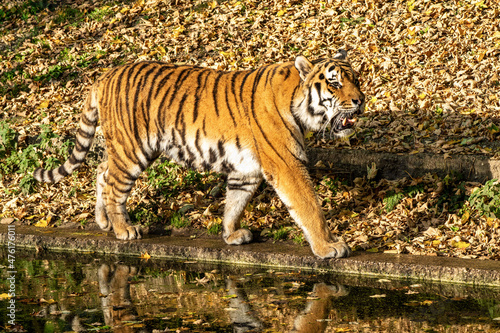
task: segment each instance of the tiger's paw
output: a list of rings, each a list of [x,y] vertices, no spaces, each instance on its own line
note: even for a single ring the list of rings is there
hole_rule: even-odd
[[[123,228],[116,228],[116,226],[112,226],[115,232],[116,238],[122,240],[126,240],[141,239],[142,237],[142,231],[140,227],[136,226],[129,225]]]
[[[100,211],[96,210],[96,222],[102,231],[110,231],[114,228],[113,227],[106,214],[104,210]]]
[[[230,245],[242,245],[240,244],[248,243],[252,241],[253,237],[252,233],[247,229],[239,229],[227,236],[225,234],[223,237],[226,243]]]
[[[333,258],[337,258],[348,257],[351,253],[349,246],[343,240],[338,242],[329,242],[322,246],[312,246],[312,250],[315,255],[322,259]]]

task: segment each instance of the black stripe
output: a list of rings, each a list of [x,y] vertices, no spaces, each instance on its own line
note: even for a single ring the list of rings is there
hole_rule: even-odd
[[[232,90],[232,87],[228,87],[228,86],[226,83],[225,96],[226,107],[233,122],[234,127],[237,127],[237,123],[233,113],[233,111],[230,105],[229,101],[229,97],[228,88],[231,88]]]
[[[95,127],[97,123],[97,119],[93,120],[88,118],[86,114],[87,113],[82,113],[80,121],[87,126],[91,127]]]
[[[181,127],[178,131],[180,135],[181,139],[181,145],[184,146],[186,145],[186,125],[184,119],[184,114],[181,114],[180,121]]]
[[[157,98],[159,93],[163,90],[165,84],[166,84],[170,77],[172,75],[176,72],[175,69],[171,69],[161,80],[156,86],[156,91],[154,97],[155,100]],[[170,88],[170,85],[169,86]],[[164,101],[164,98],[163,99]]]
[[[219,111],[217,99],[218,90],[218,86],[220,78],[222,77],[224,73],[222,72],[218,72],[217,75],[216,79],[215,79],[212,92],[212,96],[214,101],[214,105],[215,111],[217,118],[219,115]]]
[[[77,137],[78,136],[87,140],[89,140],[93,139],[94,135],[95,132],[93,132],[89,133],[85,131],[81,128],[79,128],[77,133]]]
[[[288,131],[297,144],[303,149],[305,150],[305,148],[303,144],[303,138],[301,138],[297,137],[295,132],[293,128],[290,128],[289,123],[284,120],[280,112],[276,112],[278,115],[280,119],[285,126],[285,127]],[[275,109],[278,110],[278,108],[276,104],[276,100],[274,98],[274,101]]]
[[[175,136],[176,132],[175,130],[172,126],[171,132],[171,136],[172,146],[176,146],[176,134]]]
[[[237,149],[240,150],[241,150],[241,146],[239,138],[239,136],[237,136],[235,137],[236,145]]]
[[[255,72],[255,70],[249,70],[244,76],[241,83],[238,88],[240,89],[240,93],[239,95],[241,103],[243,107],[243,110],[245,114],[245,117],[249,118],[249,112],[244,101],[244,97],[243,95],[245,83],[249,76]]]
[[[217,146],[218,148],[219,157],[223,157],[225,154],[224,145],[222,140],[218,140]]]
[[[203,157],[203,153],[200,144],[200,129],[198,129],[196,130],[195,143],[195,147],[199,153],[202,159]]]
[[[69,173],[64,166],[65,165],[61,165],[57,170],[58,173],[64,177],[67,177],[65,176],[69,175]]]
[[[206,125],[206,119],[204,116],[202,124],[202,130],[205,137],[207,136]]]
[[[209,162],[210,164],[214,164],[217,160],[217,155],[214,149],[212,148],[210,148],[209,151]]]
[[[123,173],[118,176],[114,174],[112,176],[114,180],[114,183],[118,183],[124,187],[127,187],[132,188],[134,184],[135,180],[136,179],[131,178],[129,173],[127,172],[121,172]]]
[[[51,183],[54,182],[54,174],[53,176],[54,170],[49,170],[47,173],[47,175],[49,179],[49,180]]]
[[[187,161],[186,162],[187,166],[191,168],[193,167],[193,164],[196,159],[196,157],[189,147],[190,146],[186,146],[185,149],[187,153],[188,157]]]
[[[167,109],[170,109],[174,101],[176,96],[177,96],[176,93],[182,91],[181,87],[184,82],[187,78],[191,72],[193,70],[189,67],[186,68],[181,70],[174,84],[170,86],[169,85],[169,90],[173,89],[173,91],[170,97],[168,104]],[[186,96],[187,92],[185,92]]]
[[[222,164],[221,165],[221,171],[224,173],[228,174],[234,171],[234,166],[226,160],[223,160]]]
[[[241,111],[240,113],[241,106],[241,102],[243,101],[238,101],[237,95],[236,92],[236,83],[235,85],[236,79],[242,72],[234,72],[232,76],[231,77],[231,93],[234,99],[235,104],[235,108],[237,109],[240,116],[241,118]]]
[[[321,101],[321,83],[317,82],[313,84],[315,85],[314,86],[317,92],[320,99]]]
[[[72,165],[78,164],[82,162],[84,160],[78,160],[75,156],[74,154],[71,154],[68,160],[68,162]]]
[[[137,77],[141,74],[143,69],[150,66],[150,64],[149,63],[141,62],[140,63],[136,63],[131,65],[131,70],[137,70],[132,80],[132,85],[136,85]],[[128,94],[128,91],[127,92]]]
[[[136,138],[138,145],[146,159],[151,160],[152,157],[151,146],[149,143],[149,135],[150,131],[149,126],[149,108],[144,107],[144,103],[141,103],[141,107],[138,107],[139,94],[144,91],[144,87],[148,82],[148,77],[157,69],[152,65],[151,68],[142,76],[140,81],[136,84],[136,93],[134,99],[134,104],[133,108],[135,110],[133,114],[135,127],[133,127],[134,135]],[[149,152],[144,149],[144,145],[139,143],[144,139],[140,137],[139,128],[139,122],[136,117],[138,116],[140,111],[141,112],[144,125],[145,126],[146,140],[150,151]]]
[[[182,113],[185,101],[189,95],[189,92],[185,92],[180,101],[178,107],[175,118],[175,126],[178,127],[182,116],[183,119],[184,115]]]
[[[205,88],[206,84],[209,74],[210,74],[208,70],[204,70],[206,71],[201,71],[198,73],[197,82],[196,93],[194,97],[195,98],[193,110],[193,123],[195,123],[198,117],[199,101],[200,103],[201,96]],[[206,73],[205,78],[203,85],[202,86],[201,80],[202,76]]]
[[[156,81],[160,75],[164,73],[165,69],[165,67],[160,64],[156,67],[157,71],[154,77],[152,78],[152,82],[150,86],[149,92],[147,98],[147,105],[148,109],[149,109],[151,101],[153,95],[153,91],[156,86],[157,91],[162,87],[158,84],[156,84]]]
[[[114,162],[114,167],[120,171],[123,178],[126,178],[132,181],[135,181],[137,178],[132,175],[127,167],[128,167],[127,163],[121,159],[115,159]],[[116,179],[116,176],[114,176],[112,177]],[[108,173],[108,178],[109,176],[109,171]]]

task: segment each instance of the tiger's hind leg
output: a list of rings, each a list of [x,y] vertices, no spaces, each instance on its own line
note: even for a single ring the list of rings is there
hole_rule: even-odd
[[[262,177],[256,176],[250,176],[252,177],[234,173],[228,174],[226,201],[223,224],[223,238],[227,244],[238,245],[250,242],[253,237],[251,232],[247,229],[240,228],[240,220],[243,214],[244,209],[252,197],[262,180]]]
[[[108,169],[107,162],[104,162],[99,165],[97,169],[96,192],[96,199],[95,216],[96,222],[102,230],[106,231],[110,231],[112,229],[112,225],[107,216],[106,209],[106,196],[104,195],[104,191],[106,187],[106,173]]]
[[[103,183],[97,187],[105,185],[102,195],[105,207],[95,205],[99,208],[99,212],[103,212],[108,219],[100,221],[104,226],[106,220],[112,227],[117,239],[128,240],[142,238],[142,232],[139,226],[132,225],[128,214],[126,210],[126,202],[137,177],[118,166],[114,165],[115,161],[110,155],[108,162],[108,168],[97,181],[104,180]],[[96,220],[98,211],[96,210]]]

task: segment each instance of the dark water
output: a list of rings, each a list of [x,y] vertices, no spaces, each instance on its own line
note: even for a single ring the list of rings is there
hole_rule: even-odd
[[[7,296],[12,281],[6,249],[0,248],[0,331],[13,332],[195,332],[500,332],[500,290],[410,281],[387,280],[264,268],[204,264],[192,262],[149,260],[112,257],[98,257],[94,255],[49,254],[32,256],[24,250],[17,249],[15,261],[15,299],[11,302]],[[15,321],[11,319],[9,306],[15,307]]]

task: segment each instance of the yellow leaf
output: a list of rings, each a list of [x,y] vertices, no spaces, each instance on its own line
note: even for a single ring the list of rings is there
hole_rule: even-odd
[[[174,38],[176,38],[182,33],[185,31],[185,27],[181,25],[181,26],[178,27],[173,30],[173,34]]]
[[[49,100],[45,100],[41,102],[37,108],[39,109],[43,109],[48,108],[49,104]]]
[[[8,299],[12,298],[11,294],[7,293],[3,293],[1,294],[0,295],[0,300]]]
[[[25,217],[26,220],[30,220],[38,217],[42,217],[45,215],[43,214],[34,214],[36,215],[32,215],[28,217]]]
[[[157,46],[158,51],[159,51],[162,56],[165,56],[166,52],[166,51],[163,47],[159,45],[160,46]]]
[[[408,45],[413,45],[417,43],[418,41],[417,39],[413,38],[406,41],[407,46]]]
[[[47,227],[49,223],[48,224],[48,219],[42,219],[40,220],[33,225],[36,227]]]
[[[286,12],[286,10],[282,9],[284,10],[281,10],[277,12],[277,16],[279,17],[283,16]]]
[[[425,300],[420,303],[423,305],[430,305],[434,303],[434,301],[430,300]]]
[[[414,4],[415,0],[408,0],[407,3],[407,7],[409,12],[412,12],[414,8]]]
[[[447,145],[454,145],[461,142],[461,140],[457,140],[459,139],[455,140],[451,140],[446,142]]]
[[[470,244],[466,242],[461,241],[459,242],[452,242],[452,246],[456,248],[463,249],[467,248],[471,245]]]
[[[146,251],[143,255],[142,253],[140,257],[141,259],[145,259],[147,260],[151,258],[151,257]]]
[[[217,1],[213,1],[209,3],[209,5],[212,9],[216,8],[218,4]]]
[[[436,246],[440,245],[441,241],[439,240],[433,240],[432,243],[432,245]]]
[[[231,58],[234,57],[235,53],[231,51],[228,52],[222,51],[220,53],[223,57],[227,58]]]
[[[418,95],[418,98],[422,100],[426,97],[426,93],[422,93]]]
[[[241,60],[244,62],[254,62],[255,60],[255,58],[250,56],[248,57],[246,57]]]
[[[477,57],[477,61],[479,62],[482,61],[486,53],[486,52],[487,51],[483,50],[480,52],[479,53]]]
[[[466,223],[469,219],[470,214],[469,214],[468,210],[467,212],[466,210],[462,216],[461,220],[462,224]]]

